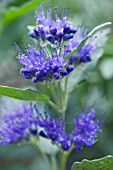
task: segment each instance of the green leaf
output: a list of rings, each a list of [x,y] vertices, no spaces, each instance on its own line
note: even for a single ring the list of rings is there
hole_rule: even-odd
[[[90,161],[85,159],[81,162],[75,162],[72,167],[71,170],[113,170],[113,156],[107,156],[103,158]]]
[[[0,86],[0,95],[2,95],[13,98],[22,100],[26,100],[39,101],[43,101],[50,105],[51,107],[57,111],[60,109],[50,100],[49,96],[39,92],[38,90],[28,89],[21,89],[10,87],[4,86]]]
[[[72,51],[68,54],[67,53],[66,58],[71,56],[79,50],[85,43],[95,32],[104,27],[112,24],[111,22],[107,22],[105,23],[100,25],[94,28],[82,41],[78,46],[79,47],[77,47]]]
[[[38,3],[42,2],[44,0],[33,0],[24,4],[20,7],[12,7],[2,13],[2,17],[1,22],[2,25],[5,25],[19,17],[22,16],[28,12],[29,12],[37,8]]]
[[[22,100],[38,100],[47,102],[49,101],[49,97],[47,95],[41,94],[36,90],[30,89],[21,89],[10,87],[4,86],[0,86],[0,94],[6,96],[13,98],[19,99]]]
[[[19,41],[21,44],[22,39],[27,40],[28,40],[26,35],[27,38],[26,39],[22,36],[27,34],[26,31],[27,25],[32,24],[35,22],[35,18],[34,17],[35,13],[35,9],[39,9],[37,7],[41,0],[33,0],[25,3],[25,1],[24,0],[23,5],[14,7],[16,6],[11,7],[9,6],[9,2],[4,2],[5,4],[6,5],[2,5],[2,10],[0,10],[0,65],[7,59],[11,57],[12,57],[16,56],[16,52],[17,53],[14,47],[14,42],[18,43],[19,45]],[[44,2],[44,4],[48,1],[46,0]],[[9,7],[6,9],[4,9],[4,7]],[[42,4],[43,2],[43,0],[42,0]],[[48,2],[49,4],[49,1]],[[15,3],[16,5],[16,2]]]
[[[80,65],[77,66],[72,73],[69,74],[67,84],[67,93],[69,93],[73,91],[76,87],[79,84],[85,80],[86,80],[89,74],[93,70],[97,63],[99,59],[102,56],[103,52],[103,51],[104,50],[100,49],[98,50],[94,53],[92,55],[93,60],[92,61],[88,63],[84,63]],[[61,84],[62,82],[62,89],[64,92],[65,86],[65,79],[67,78],[63,78]]]

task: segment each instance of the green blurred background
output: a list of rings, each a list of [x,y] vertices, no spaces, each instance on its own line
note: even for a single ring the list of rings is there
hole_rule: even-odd
[[[109,21],[113,22],[113,0],[56,0],[41,0],[43,1],[35,0],[0,0],[0,85],[4,85],[16,87],[26,87],[31,86],[31,82],[27,80],[27,82],[19,73],[20,66],[16,58],[17,52],[14,47],[14,42],[16,42],[21,48],[22,44],[22,40],[28,43],[27,36],[27,25],[35,25],[35,11],[39,2],[42,2],[45,6],[49,6],[51,4],[58,7],[59,15],[60,15],[63,7],[69,6],[70,8],[68,16],[72,21],[75,26],[80,25],[86,26],[91,29],[96,26],[105,22]],[[75,160],[80,161],[85,158],[89,159],[93,159],[102,157],[109,154],[113,155],[113,26],[111,26],[111,33],[108,41],[104,48],[104,55],[99,61],[96,67],[88,77],[87,82],[82,83],[71,95],[69,101],[66,118],[67,118],[69,124],[70,124],[73,116],[85,103],[96,102],[98,113],[104,120],[103,132],[99,136],[99,140],[94,146],[90,148],[86,148],[82,151],[78,152],[73,151],[73,152],[69,158],[68,163],[67,170],[69,170],[70,166]],[[17,146],[12,144],[6,147],[0,146],[0,170],[47,170],[41,157],[33,147],[28,145],[21,145]],[[1,96],[0,101],[9,100],[8,98],[3,99]]]

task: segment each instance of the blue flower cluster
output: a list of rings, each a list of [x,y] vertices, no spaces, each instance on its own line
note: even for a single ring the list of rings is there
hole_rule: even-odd
[[[19,61],[23,66],[20,71],[24,78],[28,79],[32,79],[33,82],[52,81],[50,80],[55,79],[57,80],[67,75],[74,70],[75,63],[78,64],[91,61],[91,52],[95,51],[97,49],[97,45],[94,43],[96,38],[96,36],[91,37],[75,54],[70,57],[66,57],[70,52],[78,46],[85,37],[87,34],[87,30],[82,27],[78,27],[78,29],[74,28],[72,24],[67,21],[67,16],[68,8],[65,8],[62,13],[62,17],[60,19],[57,12],[57,8],[54,9],[55,19],[55,21],[52,17],[52,7],[45,13],[43,8],[41,4],[40,4],[37,12],[36,13],[36,21],[37,21],[36,25],[33,30],[29,33],[30,45],[28,46],[27,47],[24,43],[25,52],[21,52],[23,51],[16,45],[16,49],[20,52],[19,53],[18,57]],[[38,48],[34,46],[32,42],[31,41],[32,38],[35,38],[38,45]]]
[[[56,53],[56,55],[46,56],[49,55],[45,52],[41,50],[39,52],[35,50],[35,49],[32,45],[28,47],[27,46],[25,50],[26,54],[23,53],[16,45],[16,48],[18,48],[19,52],[18,58],[20,62],[20,63],[24,65],[25,66],[21,68],[20,73],[27,79],[32,79],[33,82],[47,81],[51,81],[51,79],[56,78],[54,79],[59,79],[60,77],[65,76],[71,72],[74,68],[75,67],[71,65],[66,62],[62,56],[59,57]]]
[[[33,112],[33,108],[24,104],[21,108],[17,109],[17,111],[13,112],[10,114],[1,114],[0,117],[0,144],[5,145],[6,145],[13,142],[17,141],[19,139],[27,139],[29,137],[30,133],[33,133],[34,135],[34,130],[36,134],[37,125],[35,116]]]
[[[97,34],[95,34],[95,35],[88,39],[84,45],[74,54],[70,57],[69,58],[69,63],[72,64],[76,62],[78,64],[82,63],[89,62],[92,60],[91,55],[91,53],[95,51],[99,46],[96,43],[97,39],[99,36],[99,34],[97,38]],[[64,48],[65,53],[69,53],[69,52],[73,51],[73,49],[77,48],[78,45],[83,41],[86,36],[87,36],[88,32],[87,28],[82,27],[78,27],[77,33],[75,34],[74,38],[67,42],[66,46],[65,44],[65,50]]]
[[[62,121],[62,120],[55,118],[54,118],[46,113],[45,114],[43,117],[40,113],[39,115],[38,109],[37,112],[39,116],[39,123],[40,127],[44,128],[43,129],[39,134],[44,137],[50,138],[52,142],[52,143],[56,144],[60,144],[63,150],[68,150],[72,145],[72,143],[68,135],[66,134],[64,125]]]
[[[21,139],[29,141],[29,139],[31,135],[35,135],[45,137],[51,139],[52,143],[60,145],[62,149],[66,151],[74,145],[77,151],[81,149],[83,145],[90,146],[91,146],[95,143],[97,139],[97,135],[100,130],[100,121],[95,119],[96,113],[92,108],[86,113],[83,112],[78,115],[74,120],[74,124],[75,128],[70,134],[67,133],[65,129],[65,125],[60,119],[56,118],[53,117],[46,113],[44,114],[40,114],[40,113],[36,107],[29,106],[25,105],[23,105],[23,107],[18,109],[17,111],[11,114],[4,114],[0,116],[0,144],[5,145],[14,142],[18,141],[17,142]],[[37,139],[38,141],[38,136]]]
[[[62,16],[61,20],[58,16],[57,9],[58,8],[54,8],[55,18],[55,20],[52,19],[52,9],[51,5],[49,10],[47,10],[46,15],[43,8],[41,4],[40,4],[37,12],[36,13],[36,18],[37,24],[34,28],[34,29],[29,35],[34,38],[38,40],[40,39],[44,41],[46,40],[53,44],[56,44],[58,46],[62,44],[62,42],[63,42],[72,38],[74,38],[73,37],[77,30],[70,24],[66,22],[67,16],[68,8],[64,8],[63,13],[62,11]]]
[[[91,108],[85,115],[84,112],[80,113],[77,118],[74,119],[74,124],[76,128],[73,132],[72,130],[72,141],[73,141],[75,145],[75,149],[78,150],[82,149],[83,144],[84,145],[89,146],[91,146],[96,142],[97,138],[97,133],[100,131],[99,126],[100,125],[99,120],[95,120],[96,112]]]

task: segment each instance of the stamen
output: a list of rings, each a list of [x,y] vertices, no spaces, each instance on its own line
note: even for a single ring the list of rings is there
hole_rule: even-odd
[[[40,42],[39,40],[37,44],[38,48],[38,51],[40,51]]]
[[[57,7],[55,7],[54,10],[56,21],[58,18],[58,16]]]
[[[69,7],[67,7],[65,11],[65,18],[67,16],[69,9]]]
[[[63,20],[65,16],[65,7],[62,12],[62,16],[61,19]]]
[[[33,44],[32,40],[30,36],[28,36],[29,42],[30,42],[30,46],[33,46]]]
[[[47,12],[47,18],[51,18],[51,13],[49,9]]]
[[[50,5],[50,11],[49,9],[51,16],[52,14],[52,5]]]
[[[18,47],[16,43],[14,43],[14,47],[18,50],[20,54],[23,54],[22,50]]]
[[[23,42],[25,41],[22,41],[25,51],[25,53],[28,49],[25,43]]]
[[[50,44],[49,47],[51,56],[52,54],[52,48]]]
[[[43,13],[43,7],[41,3],[39,3],[38,8],[39,12],[42,13]]]
[[[42,48],[44,49],[44,51],[48,57],[49,58],[51,58],[51,54],[47,48],[46,47]]]
[[[58,48],[53,49],[55,50],[56,56],[58,55]]]
[[[89,43],[91,43],[100,36],[97,35],[99,34],[93,36],[89,39]]]
[[[38,16],[43,18],[44,16],[44,12],[42,4],[40,3],[38,6],[38,12],[36,13]]]

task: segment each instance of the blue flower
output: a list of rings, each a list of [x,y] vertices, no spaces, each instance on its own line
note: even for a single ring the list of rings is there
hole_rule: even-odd
[[[47,48],[44,48],[44,50],[42,50],[39,48],[38,52],[32,44],[27,47],[24,43],[25,49],[25,54],[21,51],[17,45],[16,46],[16,47],[19,52],[18,59],[19,61],[23,66],[20,71],[24,78],[28,79],[32,79],[33,82],[52,81],[50,80],[54,79],[58,79],[69,74],[74,68],[74,66],[70,65],[64,58],[64,56],[60,56],[59,51],[60,50],[55,49],[53,53],[50,54],[47,50]]]
[[[97,136],[98,132],[100,132],[100,121],[95,119],[96,112],[92,109],[91,109],[86,113],[80,113],[74,120],[75,130],[69,133],[66,132],[65,125],[61,119],[57,118],[54,117],[47,113],[41,114],[35,105],[34,107],[28,105],[28,106],[24,104],[23,106],[10,114],[1,114],[0,117],[0,144],[5,145],[9,144],[10,143],[17,142],[22,140],[30,142],[30,137],[33,136],[37,136],[37,141],[40,136],[47,138],[51,140],[53,144],[56,144],[60,146],[65,151],[66,151],[72,147],[73,144],[74,146],[77,151],[81,149],[83,145],[90,146],[92,146],[97,140]]]
[[[97,140],[97,135],[99,131],[100,133],[100,124],[99,120],[97,120],[95,119],[96,113],[92,108],[86,113],[82,112],[74,119],[75,130],[73,131],[72,132],[72,140],[75,146],[76,151],[77,150],[81,150],[83,145],[90,146],[92,146]]]
[[[5,145],[9,144],[10,143],[18,142],[22,140],[30,142],[30,138],[32,134],[33,137],[34,135],[38,137],[41,136],[51,139],[52,143],[61,145],[62,149],[64,150],[68,150],[72,145],[72,143],[69,137],[66,133],[64,129],[64,125],[62,121],[60,119],[54,118],[48,114],[41,114],[35,105],[34,107],[25,104],[20,108],[19,108],[15,111],[9,114],[2,114],[0,117],[0,144]],[[39,130],[42,129],[41,131]]]
[[[39,134],[40,135],[43,137],[47,137],[47,138],[51,139],[52,143],[55,144],[60,144],[62,148],[62,149],[66,151],[67,150],[72,146],[72,142],[71,142],[70,138],[65,131],[64,125],[62,121],[62,120],[55,118],[46,113],[44,115],[40,114],[38,110],[36,108],[37,113],[39,114],[36,114],[40,116],[38,117],[37,115],[38,119],[39,125],[42,129]]]
[[[5,145],[6,145],[13,142],[19,141],[21,139],[28,139],[30,135],[36,135],[37,133],[37,131],[38,121],[36,121],[36,117],[33,112],[33,108],[24,104],[21,108],[19,108],[14,112],[13,112],[10,114],[4,114],[0,115],[0,144]]]
[[[97,43],[96,45],[97,41],[96,43],[98,37],[96,36],[100,36],[98,34],[94,34],[91,38],[88,39],[85,43],[76,53],[72,55],[69,59],[70,64],[71,64],[75,62],[79,64],[81,63],[90,62],[92,60],[91,55],[91,53],[95,51],[98,47]],[[77,32],[73,38],[74,39],[72,39],[68,42],[67,43],[65,46],[65,53],[68,53],[76,48],[83,40],[87,35],[88,34],[88,30],[86,28],[80,27],[77,30]]]
[[[73,38],[73,37],[77,30],[70,24],[66,21],[67,17],[68,8],[64,8],[63,13],[62,11],[62,16],[60,19],[58,16],[57,9],[56,7],[54,8],[55,20],[52,19],[52,9],[51,5],[49,10],[47,10],[46,15],[43,8],[41,4],[40,4],[36,13],[36,18],[37,24],[34,28],[34,29],[29,35],[34,38],[38,40],[40,39],[44,41],[46,40],[50,42],[52,44],[60,45],[61,43],[70,39]]]

